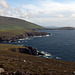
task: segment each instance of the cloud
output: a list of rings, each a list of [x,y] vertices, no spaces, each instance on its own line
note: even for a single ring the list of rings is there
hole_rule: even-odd
[[[42,26],[48,27],[49,26],[72,26],[70,25],[75,26],[75,22],[73,21],[75,21],[74,17],[75,19],[75,14],[72,13],[75,13],[75,2],[67,3],[54,2],[53,0],[39,0],[41,1],[37,2],[37,6],[36,4],[30,4],[24,5],[25,7],[23,8],[30,10],[32,12],[34,12],[32,13],[36,16],[35,17],[31,19],[30,18],[26,19],[32,22],[36,23]]]
[[[75,14],[73,14],[69,17],[71,18],[75,18]]]
[[[45,14],[45,11],[38,11],[38,14]]]
[[[53,26],[51,25],[56,26],[65,26],[69,25],[70,27],[70,25],[74,26],[75,25],[74,20],[75,22],[75,3],[74,2],[70,3],[61,3],[63,2],[59,3],[61,2],[56,2],[52,0],[39,0],[35,1],[35,4],[31,3],[25,4],[23,3],[22,5],[18,4],[18,6],[14,7],[16,6],[10,6],[6,0],[0,0],[0,15],[5,16],[7,16],[19,18],[33,22],[43,26],[51,26],[49,25]]]
[[[4,0],[0,0],[0,15],[3,16],[9,16],[9,14],[7,14],[11,11],[12,7],[8,4],[8,2]]]
[[[71,12],[71,15],[72,13],[75,13],[75,8],[74,7],[75,7],[75,3],[60,3],[60,2],[55,2],[51,0],[43,0],[43,1],[41,0],[37,2],[37,5],[36,4],[27,4],[27,5],[23,5],[23,8],[30,10],[32,12],[37,15],[39,13],[41,15],[41,14],[44,14],[44,17],[45,15],[51,15],[51,16],[57,15],[60,16],[59,18],[64,16],[58,15],[58,14],[63,14],[63,15],[69,14]],[[70,15],[68,15],[68,18]],[[69,11],[67,12],[67,11]],[[64,13],[65,12],[65,13]],[[64,14],[63,13],[64,13]],[[50,16],[49,17],[50,17]]]
[[[4,10],[2,9],[0,9],[0,15],[3,16],[6,14]]]
[[[24,19],[28,17],[29,17],[27,13],[27,11],[24,11],[22,10],[18,7],[13,7],[9,5],[7,1],[3,0],[0,0],[0,15],[3,16],[14,17]]]
[[[35,23],[44,27],[48,27],[52,26],[56,27],[54,26],[61,27],[71,26],[75,27],[75,18],[59,18],[61,19],[57,18],[32,18],[34,19],[30,19],[29,21]]]
[[[7,8],[5,9],[10,9],[10,5],[4,0],[0,0],[0,7]]]
[[[55,16],[55,17],[60,18],[64,18],[64,15],[60,14],[56,15]]]

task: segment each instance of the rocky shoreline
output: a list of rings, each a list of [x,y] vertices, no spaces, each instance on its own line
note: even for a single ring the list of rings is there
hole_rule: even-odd
[[[24,48],[13,48],[7,49],[13,52],[22,53],[23,54],[27,54],[37,56],[41,56],[39,55],[44,56],[45,54],[32,47],[30,46],[24,46]]]
[[[48,36],[52,34],[48,33],[42,32],[37,32],[35,31],[33,32],[25,32],[25,33],[21,35],[9,36],[0,36],[0,42],[6,42],[4,41],[8,42],[7,41],[15,42],[16,40],[25,38],[32,37],[44,36]]]
[[[17,42],[15,41],[20,40],[33,37],[37,37],[50,36],[51,34],[50,33],[40,32],[35,31],[33,32],[27,32],[24,34],[16,36],[1,36],[0,39],[0,43],[11,42]],[[27,54],[37,56],[45,56],[45,54],[32,47],[28,46],[25,46],[25,48],[12,48],[8,49],[14,52],[18,52],[20,53]]]

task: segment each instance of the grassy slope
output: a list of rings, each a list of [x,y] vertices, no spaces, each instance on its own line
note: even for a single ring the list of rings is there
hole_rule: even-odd
[[[8,38],[17,36],[21,35],[25,35],[23,34],[27,35],[27,33],[31,33],[29,34],[33,33],[33,34],[38,32],[33,31],[33,29],[43,29],[43,27],[42,27],[30,22],[27,22],[27,21],[15,18],[5,17],[0,16],[0,36],[1,38],[5,37]]]
[[[0,30],[3,30],[10,29],[8,30],[13,29],[39,29],[44,28],[42,27],[30,22],[27,22],[27,21],[15,18],[5,17],[0,16]]]
[[[33,74],[34,75],[38,74],[39,75],[73,75],[73,73],[72,73],[75,69],[75,62],[67,62],[58,60],[50,59],[43,58],[39,57],[36,57],[31,55],[23,54],[15,52],[12,52],[8,50],[4,50],[7,48],[10,48],[21,47],[23,46],[19,46],[11,45],[1,44],[0,47],[0,67],[2,64],[2,66],[5,70],[6,71],[10,73],[16,71],[17,69],[22,72],[26,73],[26,72],[30,73],[27,75]],[[22,61],[25,60],[26,60],[26,62]]]
[[[18,48],[22,46],[15,45],[5,44],[4,44],[0,44],[0,50],[5,50],[11,48]]]

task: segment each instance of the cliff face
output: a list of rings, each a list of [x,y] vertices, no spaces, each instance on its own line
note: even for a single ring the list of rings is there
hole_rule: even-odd
[[[49,33],[42,32],[38,32],[32,31],[34,32],[25,32],[24,34],[16,35],[12,36],[14,35],[10,36],[9,35],[5,36],[7,35],[0,36],[0,42],[9,41],[11,40],[11,42],[15,42],[17,39],[21,39],[29,37],[39,36],[43,36],[50,35]]]
[[[25,54],[36,55],[34,56],[38,55],[38,53],[36,49],[29,46],[25,46],[24,48],[20,47],[22,48],[10,48],[9,50],[13,52],[21,53]]]

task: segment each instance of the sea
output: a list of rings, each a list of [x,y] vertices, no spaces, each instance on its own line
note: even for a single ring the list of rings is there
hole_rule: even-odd
[[[46,58],[61,60],[68,61],[70,61],[75,62],[75,30],[39,30],[37,31],[51,33],[51,35],[49,36],[42,36],[27,38],[17,40],[17,42],[6,42],[6,44],[11,44],[25,46],[31,46],[35,48],[39,51],[45,54],[45,56],[42,56]]]

